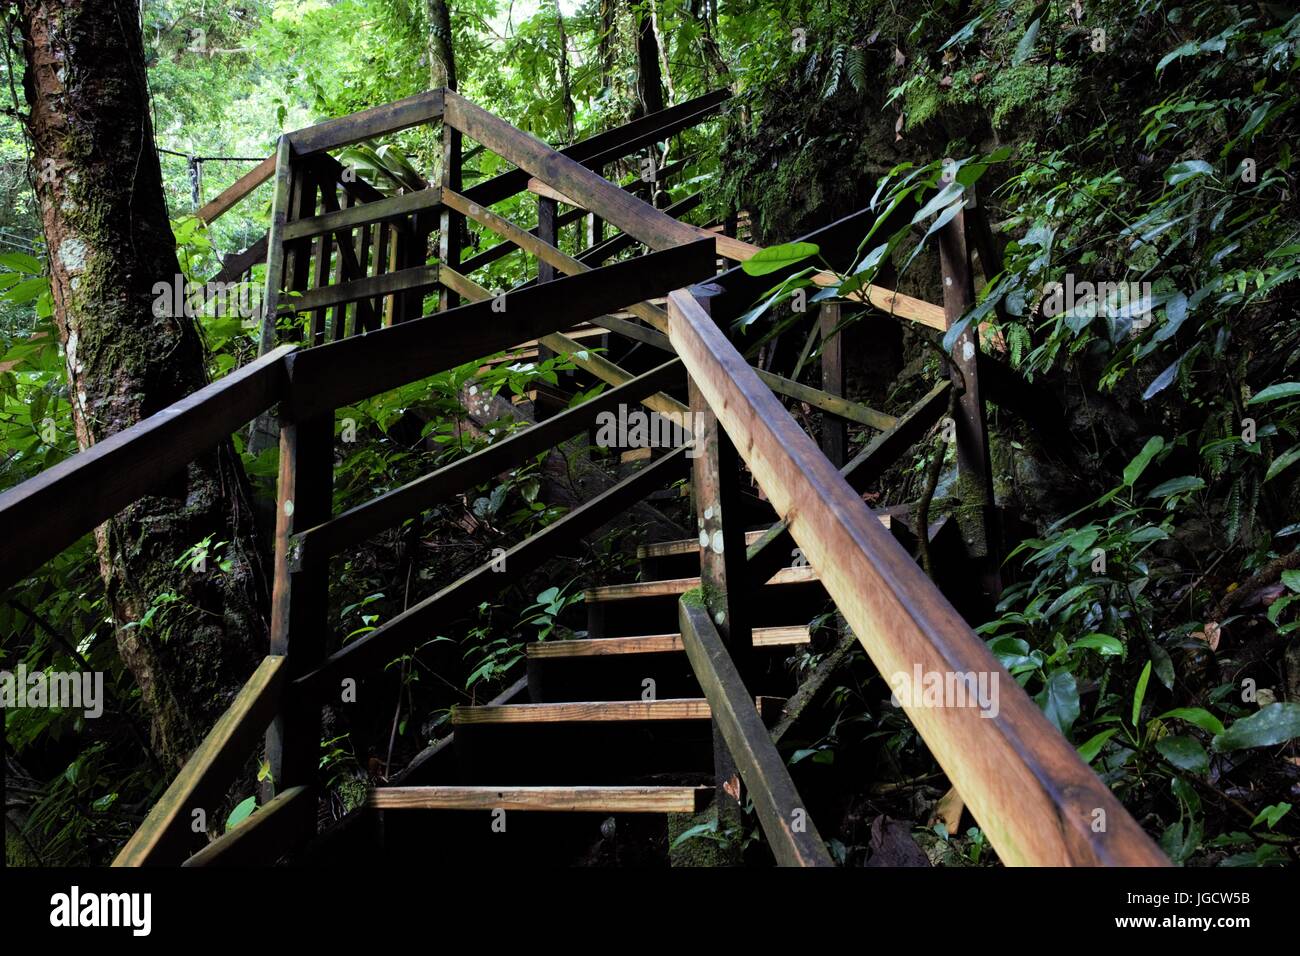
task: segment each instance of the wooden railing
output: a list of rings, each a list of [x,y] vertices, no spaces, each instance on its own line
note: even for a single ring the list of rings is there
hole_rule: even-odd
[[[625,402],[694,415],[696,517],[715,543],[701,552],[701,591],[679,609],[683,642],[725,745],[716,755],[720,789],[733,796],[742,780],[779,862],[824,866],[830,859],[744,687],[751,669],[746,594],[780,567],[793,542],[802,550],[880,671],[997,675],[1000,698],[996,717],[961,708],[904,708],[1007,864],[1153,864],[1165,862],[1152,843],[862,502],[858,492],[930,428],[946,407],[951,386],[942,383],[897,419],[750,367],[721,329],[774,278],[715,271],[716,256],[745,260],[756,247],[680,221],[602,178],[593,169],[713,114],[723,99],[714,96],[556,152],[452,92],[436,91],[281,137],[276,154],[273,219],[267,242],[266,353],[258,361],[0,497],[0,519],[12,537],[0,560],[0,584],[8,584],[162,482],[244,422],[278,404],[280,457],[270,654],[119,856],[118,864],[273,861],[314,833],[321,704],[347,679],[358,679],[427,639],[431,628],[462,615],[503,587],[491,563],[475,569],[360,639],[334,650],[327,618],[329,558],[587,428],[598,413]],[[614,390],[340,515],[331,514],[335,409],[528,340],[563,353]],[[347,182],[328,150],[440,118],[445,122],[442,186],[389,198]],[[529,572],[687,470],[683,448],[643,468],[506,552],[513,578]],[[200,850],[189,822],[193,809],[213,806],[269,721],[266,751],[277,796],[244,824]],[[468,275],[474,260],[460,264],[460,217],[474,220],[551,271],[497,299]],[[622,231],[572,257],[558,251],[555,216],[543,213],[535,230],[523,230],[486,207],[531,185],[542,203],[571,200],[590,217]],[[881,431],[862,453],[837,470],[784,410],[774,390]],[[680,357],[638,376],[581,347],[563,332],[585,321]],[[735,515],[741,459],[782,518],[748,549]],[[499,154],[518,168],[465,191],[459,182],[460,134]],[[871,218],[858,213],[814,235],[832,266],[847,263]],[[934,325],[936,306],[874,288],[862,300],[922,324]],[[310,314],[296,333],[309,348],[271,347],[282,303],[288,315]],[[265,163],[209,205],[217,216],[256,187]],[[599,269],[618,242],[646,244],[651,254]],[[666,393],[688,371],[689,406]],[[437,291],[441,311],[421,317],[425,295]],[[426,262],[436,215],[440,259]]]

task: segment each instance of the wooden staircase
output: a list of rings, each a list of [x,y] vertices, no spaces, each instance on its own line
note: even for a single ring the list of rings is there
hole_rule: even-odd
[[[645,546],[645,580],[591,588],[586,639],[532,645],[525,677],[486,705],[455,708],[452,735],[429,748],[349,819],[378,821],[383,851],[427,863],[432,847],[445,859],[555,861],[554,848],[590,843],[593,813],[645,837],[613,848],[613,863],[663,863],[663,815],[697,813],[706,801],[734,819],[740,798],[752,807],[771,858],[782,865],[831,866],[831,856],[767,728],[791,689],[771,662],[809,642],[809,609],[830,600],[879,672],[983,673],[1001,678],[998,714],[905,701],[903,709],[1005,864],[1161,865],[1165,857],[916,563],[899,514],[871,512],[861,496],[955,405],[958,468],[980,493],[960,534],[947,521],[919,531],[918,541],[939,530],[971,550],[955,577],[993,594],[997,578],[977,329],[958,336],[952,374],[896,418],[750,364],[727,336],[732,323],[799,264],[755,276],[734,265],[761,251],[724,230],[685,221],[699,194],[658,210],[601,175],[621,159],[717,115],[727,94],[711,94],[556,151],[449,90],[436,90],[283,135],[274,154],[201,212],[208,222],[273,178],[273,214],[268,236],[228,260],[216,281],[236,281],[265,261],[266,291],[259,359],[0,496],[0,585],[18,580],[130,504],[184,476],[186,466],[256,419],[251,442],[279,440],[274,585],[269,653],[119,854],[116,865],[210,865],[344,857],[343,838],[320,833],[322,709],[339,706],[340,688],[367,680],[596,532],[688,477],[697,538]],[[592,429],[601,413],[639,405],[661,414],[690,415],[690,443],[629,466],[614,485],[355,640],[345,642],[328,620],[331,559]],[[604,392],[339,514],[333,508],[336,415],[349,404],[527,344],[565,355]],[[442,124],[441,183],[388,196],[346,172],[331,151],[423,124]],[[946,224],[939,241],[946,299],[942,308],[874,285],[848,295],[857,305],[938,330],[956,324],[975,301],[962,214]],[[191,827],[195,809],[214,810],[251,756],[265,753],[275,794],[243,824],[212,841]],[[863,236],[904,228],[917,209],[900,202],[884,213],[868,208],[806,235],[832,269],[853,269]],[[864,448],[849,457],[843,429],[820,449],[777,396],[872,430]],[[517,249],[538,260],[538,278],[497,296],[472,277],[480,268]],[[500,156],[512,170],[467,188],[461,179],[462,137]],[[536,195],[538,226],[524,230],[489,207],[525,191]],[[576,256],[560,251],[559,228],[586,219],[588,240]],[[565,334],[594,327],[622,351],[598,352]],[[470,223],[502,241],[465,258]],[[776,520],[753,530],[751,481]],[[648,253],[607,264],[638,244]]]

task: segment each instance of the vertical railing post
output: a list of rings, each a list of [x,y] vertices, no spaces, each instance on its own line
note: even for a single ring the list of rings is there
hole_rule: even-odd
[[[558,248],[558,230],[557,226],[558,204],[555,199],[539,195],[537,202],[537,214],[538,220],[537,233],[539,241]],[[550,264],[539,259],[538,266],[538,283],[554,280],[558,275],[558,270]],[[538,422],[551,415],[547,404],[539,401],[534,406],[534,417]],[[537,350],[538,361],[542,362],[554,357],[555,351],[539,343]]]
[[[739,455],[693,379],[688,377],[688,390],[693,461],[692,490],[700,550],[700,599],[708,612],[743,680],[748,683],[752,676],[752,632],[747,612],[745,539],[742,515]],[[735,763],[715,721],[713,731],[717,813],[720,828],[725,830],[741,826],[741,783]],[[708,309],[708,299],[701,303]]]
[[[332,412],[316,413],[304,420],[282,419],[280,433],[280,458],[276,520],[270,654],[285,655],[289,681],[313,669],[325,657],[328,616],[328,560],[300,566],[291,541],[296,533],[330,519],[332,507],[334,421]],[[275,794],[298,785],[315,786],[319,761],[321,700],[298,697],[290,687],[267,735],[266,747],[271,776],[270,791]]]
[[[838,331],[841,322],[842,306],[837,302],[822,302],[819,314],[821,349],[821,389],[829,394],[839,397],[844,395],[843,337]],[[847,462],[847,424],[845,420],[830,413],[822,413],[821,448],[826,457],[837,467],[841,467]]]
[[[968,553],[978,563],[981,588],[988,600],[996,601],[1001,591],[992,481],[985,409],[978,376],[979,328],[972,322],[954,342],[951,360],[955,387],[962,388],[954,427],[958,472],[958,507],[956,516]],[[970,310],[975,300],[970,259],[967,243],[965,211],[960,211],[938,234],[946,325],[951,328]],[[944,181],[951,182],[951,176],[945,172]]]
[[[462,192],[462,133],[444,120],[442,126],[442,168],[441,181],[443,188],[458,192]],[[440,220],[439,249],[438,260],[452,269],[459,269],[460,262],[463,216],[443,205]],[[459,306],[460,297],[445,285],[441,285],[439,295],[439,312]]]

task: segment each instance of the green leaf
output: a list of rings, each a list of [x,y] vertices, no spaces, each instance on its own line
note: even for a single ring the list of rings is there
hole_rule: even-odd
[[[44,264],[33,256],[19,252],[12,251],[0,253],[0,266],[10,270],[34,276],[40,275],[44,270]]]
[[[1186,721],[1203,730],[1215,735],[1222,734],[1224,730],[1222,722],[1210,712],[1201,708],[1175,708],[1159,715],[1159,720],[1178,719]]]
[[[1073,643],[1072,647],[1096,650],[1101,656],[1123,656],[1125,651],[1123,643],[1113,636],[1099,633],[1095,633],[1087,636]]]
[[[1063,669],[1055,672],[1048,679],[1044,688],[1035,698],[1045,715],[1067,736],[1080,711],[1078,691],[1074,675]]]
[[[1286,801],[1263,808],[1250,825],[1254,827],[1262,822],[1266,822],[1270,831],[1290,810],[1293,806]]]
[[[1077,748],[1080,758],[1086,763],[1091,763],[1100,752],[1105,743],[1117,732],[1119,728],[1111,728],[1095,735]]]
[[[1236,721],[1212,742],[1215,750],[1222,752],[1258,747],[1271,746],[1286,742],[1300,735],[1300,703],[1290,702],[1278,702],[1266,706],[1254,714]]]
[[[1147,497],[1167,497],[1186,492],[1200,490],[1205,487],[1205,480],[1195,476],[1183,476],[1178,478],[1171,479],[1162,483],[1148,493]]]
[[[1275,400],[1300,396],[1300,382],[1286,382],[1270,386],[1251,397],[1247,404],[1250,405],[1268,402]]]
[[[238,825],[253,813],[257,805],[256,796],[250,796],[241,802],[233,809],[226,822],[226,830],[229,831]]]
[[[1282,571],[1280,576],[1282,583],[1293,592],[1300,593],[1300,570],[1294,569]]]
[[[1265,476],[1265,481],[1268,481],[1275,477],[1295,462],[1300,459],[1300,445],[1297,445],[1287,451],[1273,460],[1270,464]]]
[[[1205,773],[1209,767],[1208,756],[1199,742],[1190,736],[1166,736],[1156,741],[1156,749],[1172,765],[1180,770],[1195,773]]]
[[[1154,436],[1147,442],[1142,450],[1124,469],[1123,476],[1125,485],[1131,487],[1141,475],[1154,457],[1164,448],[1164,439],[1160,436]]]
[[[1012,61],[1013,65],[1018,65],[1024,62],[1033,52],[1042,23],[1041,16],[1032,21],[1017,45]]]
[[[1208,163],[1202,160],[1188,160],[1171,165],[1166,172],[1166,181],[1171,187],[1198,176],[1213,174],[1213,167]]]
[[[1142,399],[1147,401],[1166,388],[1175,380],[1179,367],[1186,356],[1185,354],[1177,359],[1159,374],[1143,392]]]
[[[752,257],[741,264],[745,274],[756,276],[772,273],[814,255],[818,254],[819,248],[816,244],[804,242],[793,242],[764,248]]]
[[[1149,681],[1153,664],[1149,660],[1140,675],[1135,691],[1132,709],[1132,724],[1136,728],[1139,723],[1141,708]]]

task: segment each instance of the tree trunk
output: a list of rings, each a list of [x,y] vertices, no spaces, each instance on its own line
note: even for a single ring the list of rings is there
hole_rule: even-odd
[[[572,93],[569,68],[567,42],[567,33],[564,18],[559,4],[559,0],[555,0],[555,13],[559,39],[558,70],[561,85],[567,132],[567,143],[572,144],[576,139],[575,118],[575,106]]]
[[[654,26],[653,12],[646,6],[642,6],[637,13],[637,91],[639,116],[660,111],[664,108],[664,96],[662,83],[659,47]]]
[[[79,445],[83,450],[165,407],[208,383],[203,343],[193,319],[171,315],[170,296],[155,295],[154,283],[176,283],[180,278],[153,135],[137,7],[128,0],[22,0],[27,123],[33,143],[36,187],[48,246],[55,321],[65,353],[70,401]],[[230,444],[224,442],[154,494],[134,503],[94,532],[120,655],[136,679],[150,720],[153,745],[163,766],[178,767],[228,705],[267,649],[266,609],[269,603],[241,465]],[[208,557],[204,571],[179,558],[203,540],[230,542]]]
[[[608,91],[612,86],[616,63],[617,39],[617,25],[616,0],[599,0],[598,60],[600,65],[601,91]]]
[[[427,0],[427,13],[429,24],[429,36],[428,45],[431,73],[431,88],[445,87],[453,90],[457,89],[457,77],[452,38],[449,8],[446,0]]]

